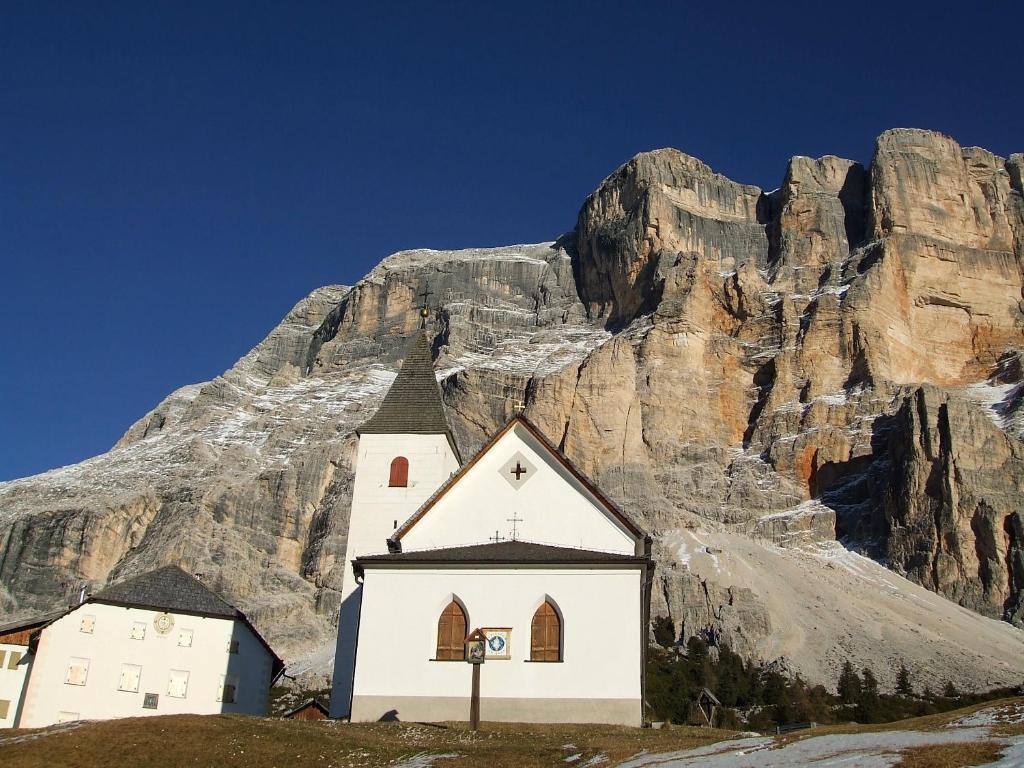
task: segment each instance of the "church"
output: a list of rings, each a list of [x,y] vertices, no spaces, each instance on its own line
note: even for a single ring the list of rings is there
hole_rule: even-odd
[[[489,721],[643,724],[644,671],[652,571],[651,538],[599,490],[525,417],[517,414],[471,458],[464,463],[447,420],[427,338],[421,331],[412,339],[399,372],[376,414],[357,430],[359,440],[347,546],[336,658],[330,714],[360,722],[388,719],[415,721],[465,720],[469,717],[472,669],[465,659],[464,640],[477,629],[487,638],[479,679],[480,718]]]

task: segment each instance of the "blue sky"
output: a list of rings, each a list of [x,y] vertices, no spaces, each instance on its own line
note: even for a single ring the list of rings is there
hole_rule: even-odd
[[[1024,150],[1024,105],[1017,35],[1024,19],[1020,3],[516,3],[501,10],[484,3],[0,2],[0,481],[80,460],[108,449],[132,422],[178,386],[215,377],[258,342],[299,298],[323,283],[354,283],[386,254],[407,247],[450,248],[548,240],[572,228],[582,199],[615,167],[641,150],[675,145],[739,181],[777,188],[790,155],[836,154],[868,162],[876,134],[894,125],[932,128],[1003,154]]]

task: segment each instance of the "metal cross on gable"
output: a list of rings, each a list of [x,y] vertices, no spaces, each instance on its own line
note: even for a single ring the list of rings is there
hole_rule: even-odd
[[[523,522],[523,518],[518,517],[518,513],[514,512],[512,517],[507,519],[507,521],[512,523],[512,531],[511,535],[512,541],[517,541],[517,522]]]
[[[500,536],[498,531],[496,530],[493,536],[488,539],[494,543],[497,543],[505,539],[501,536]]]

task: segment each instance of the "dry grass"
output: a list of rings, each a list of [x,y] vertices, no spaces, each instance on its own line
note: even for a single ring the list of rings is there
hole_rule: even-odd
[[[459,755],[439,762],[437,766],[487,766],[491,768],[529,768],[535,766],[565,765],[564,758],[580,753],[576,765],[603,754],[611,764],[645,750],[652,752],[672,751],[696,747],[732,736],[732,732],[694,728],[655,730],[608,726],[486,724],[475,734],[463,723],[440,726],[403,723],[345,724],[330,721],[310,722],[224,715],[220,716],[169,716],[86,723],[71,729],[52,728],[39,731],[7,731],[0,738],[0,764],[5,768],[102,768],[171,768],[175,766],[205,766],[257,768],[312,766],[343,768],[374,768],[399,764],[420,753]],[[29,741],[11,742],[20,736],[37,736]]]
[[[901,751],[901,760],[895,768],[964,768],[968,766],[978,766],[993,762],[999,758],[1006,746],[993,741],[983,741],[909,748]]]
[[[590,725],[485,724],[479,732],[470,732],[466,724],[431,725],[407,723],[345,724],[330,721],[310,722],[222,715],[218,716],[168,716],[87,723],[41,730],[0,732],[0,767],[5,768],[174,768],[178,766],[238,768],[287,768],[305,766],[344,768],[382,768],[403,763],[418,754],[454,755],[437,763],[437,768],[484,766],[488,768],[525,768],[580,765],[603,754],[602,768],[644,751],[655,753],[685,750],[735,736],[729,731],[681,727],[659,730]],[[1011,703],[1023,703],[1023,698],[987,702],[951,712],[884,724],[826,726],[778,737],[777,745],[831,733],[865,733],[899,730],[935,731],[976,711]],[[998,743],[981,741],[909,749],[901,753],[903,768],[970,766],[992,761],[1000,755]],[[1024,733],[1022,723],[993,726],[993,736]],[[563,761],[574,754],[581,756],[569,765]]]

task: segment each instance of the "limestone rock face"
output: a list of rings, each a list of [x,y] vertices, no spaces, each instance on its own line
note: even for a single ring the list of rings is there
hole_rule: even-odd
[[[1024,492],[1024,451],[1020,442],[1010,439],[983,414],[965,402],[927,385],[906,393],[898,410],[879,431],[886,445],[887,462],[874,482],[878,504],[873,506],[884,555],[891,565],[928,588],[974,610],[1020,623],[1024,613],[1024,517],[1021,512],[1021,497]]]
[[[95,586],[169,562],[183,564],[246,611],[297,673],[323,674],[330,667],[355,456],[354,428],[371,415],[392,380],[406,337],[417,328],[422,294],[432,307],[428,325],[449,417],[466,459],[519,408],[657,540],[653,614],[670,616],[682,637],[699,633],[766,662],[785,655],[787,667],[823,682],[849,657],[871,663],[882,640],[910,663],[938,653],[964,688],[1018,681],[1024,669],[1020,632],[933,599],[944,624],[924,646],[899,603],[921,586],[986,616],[1021,624],[1024,578],[1022,557],[1024,282],[1024,155],[1001,158],[932,132],[899,129],[881,135],[869,167],[835,157],[791,159],[781,188],[770,193],[726,179],[692,156],[668,149],[638,155],[613,172],[583,204],[574,230],[555,243],[457,251],[407,251],[389,257],[355,285],[322,287],[300,302],[261,344],[217,379],[179,389],[137,422],[110,451],[87,462],[0,485],[0,613],[9,618],[52,609],[87,583]],[[886,579],[863,577],[866,562],[835,541],[889,563]],[[836,615],[850,582],[857,609]],[[883,606],[891,626],[882,629],[871,605]],[[772,568],[793,578],[758,578]]]

